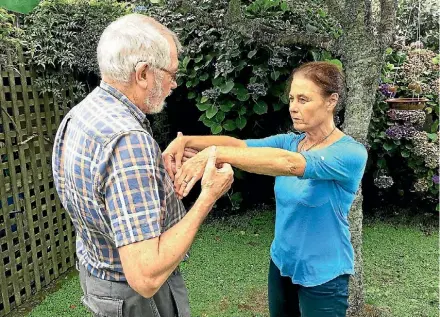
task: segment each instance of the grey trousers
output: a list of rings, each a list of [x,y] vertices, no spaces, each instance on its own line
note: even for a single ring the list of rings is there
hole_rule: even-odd
[[[93,313],[95,317],[190,317],[189,303],[187,290],[179,270],[174,271],[155,295],[151,298],[147,298],[143,297],[137,293],[125,282],[116,282],[100,279],[91,275],[82,265],[79,265],[80,279],[82,289],[84,293],[82,300],[83,304]]]

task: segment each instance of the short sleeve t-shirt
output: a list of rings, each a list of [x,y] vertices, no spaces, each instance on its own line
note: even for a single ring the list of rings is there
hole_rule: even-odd
[[[271,247],[271,258],[280,270],[282,275],[290,277],[293,283],[302,285],[307,287],[320,285],[342,274],[354,274],[354,253],[350,238],[349,224],[347,217],[363,175],[367,159],[367,152],[364,146],[349,136],[344,136],[339,140],[325,148],[301,152],[306,161],[305,171],[303,177],[291,176],[277,176],[275,180],[276,217],[275,226],[275,235]],[[248,147],[272,147],[297,152],[299,143],[306,135],[290,133],[277,135],[262,139],[245,140]]]

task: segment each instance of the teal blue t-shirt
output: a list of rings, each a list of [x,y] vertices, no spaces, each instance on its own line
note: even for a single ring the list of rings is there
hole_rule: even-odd
[[[276,215],[274,239],[271,246],[271,257],[283,276],[291,277],[293,283],[302,285],[307,287],[320,285],[329,281],[342,274],[354,274],[354,252],[350,239],[349,225],[347,217],[363,175],[367,159],[367,152],[364,146],[349,136],[343,136],[342,138],[326,148],[301,152],[307,162],[303,177],[289,176],[277,176],[275,180]],[[297,153],[298,144],[306,135],[290,133],[272,136],[267,138],[246,140],[247,147],[264,147],[279,148]]]

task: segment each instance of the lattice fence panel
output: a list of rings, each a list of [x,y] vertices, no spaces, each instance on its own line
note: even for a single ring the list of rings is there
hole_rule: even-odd
[[[72,94],[71,90],[63,92],[63,100],[58,100],[46,93],[40,94],[35,85],[35,76],[19,52],[19,65],[7,68],[0,66],[0,206],[0,316],[4,316],[19,306],[27,299],[74,265],[74,231],[70,220],[62,207],[54,186],[51,167],[52,142],[58,126],[65,113]]]

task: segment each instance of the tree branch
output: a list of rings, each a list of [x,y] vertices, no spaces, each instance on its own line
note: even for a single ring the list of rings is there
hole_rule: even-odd
[[[312,34],[304,32],[301,32],[286,30],[286,32],[279,34],[275,37],[275,43],[282,45],[302,45],[320,48],[327,50],[331,52],[337,52],[336,48],[337,40],[324,35],[318,34]]]
[[[344,17],[343,13],[344,9],[344,3],[343,5],[342,1],[332,0],[325,0],[325,4],[326,2],[328,12],[331,16],[342,24],[343,22]]]
[[[3,111],[10,121],[14,128],[14,129],[17,133],[19,141],[21,142],[22,138],[22,134],[16,123],[12,117],[2,105],[1,107],[0,106],[2,112]]]
[[[396,16],[397,4],[395,0],[380,0],[380,19],[379,26],[378,30],[380,35],[380,42],[381,50],[386,49],[390,45],[391,45],[394,39],[395,24]]]
[[[261,19],[246,19],[237,8],[237,0],[231,0],[235,3],[230,6],[224,20],[217,16],[212,15],[199,9],[195,6],[190,4],[191,0],[178,0],[177,3],[194,15],[204,24],[214,27],[223,27],[237,32],[244,37],[256,40],[260,43],[275,45],[305,45],[325,49],[332,52],[336,52],[336,47],[337,41],[329,36],[318,34],[302,32],[298,32],[293,27],[286,30],[281,30],[265,25]]]

